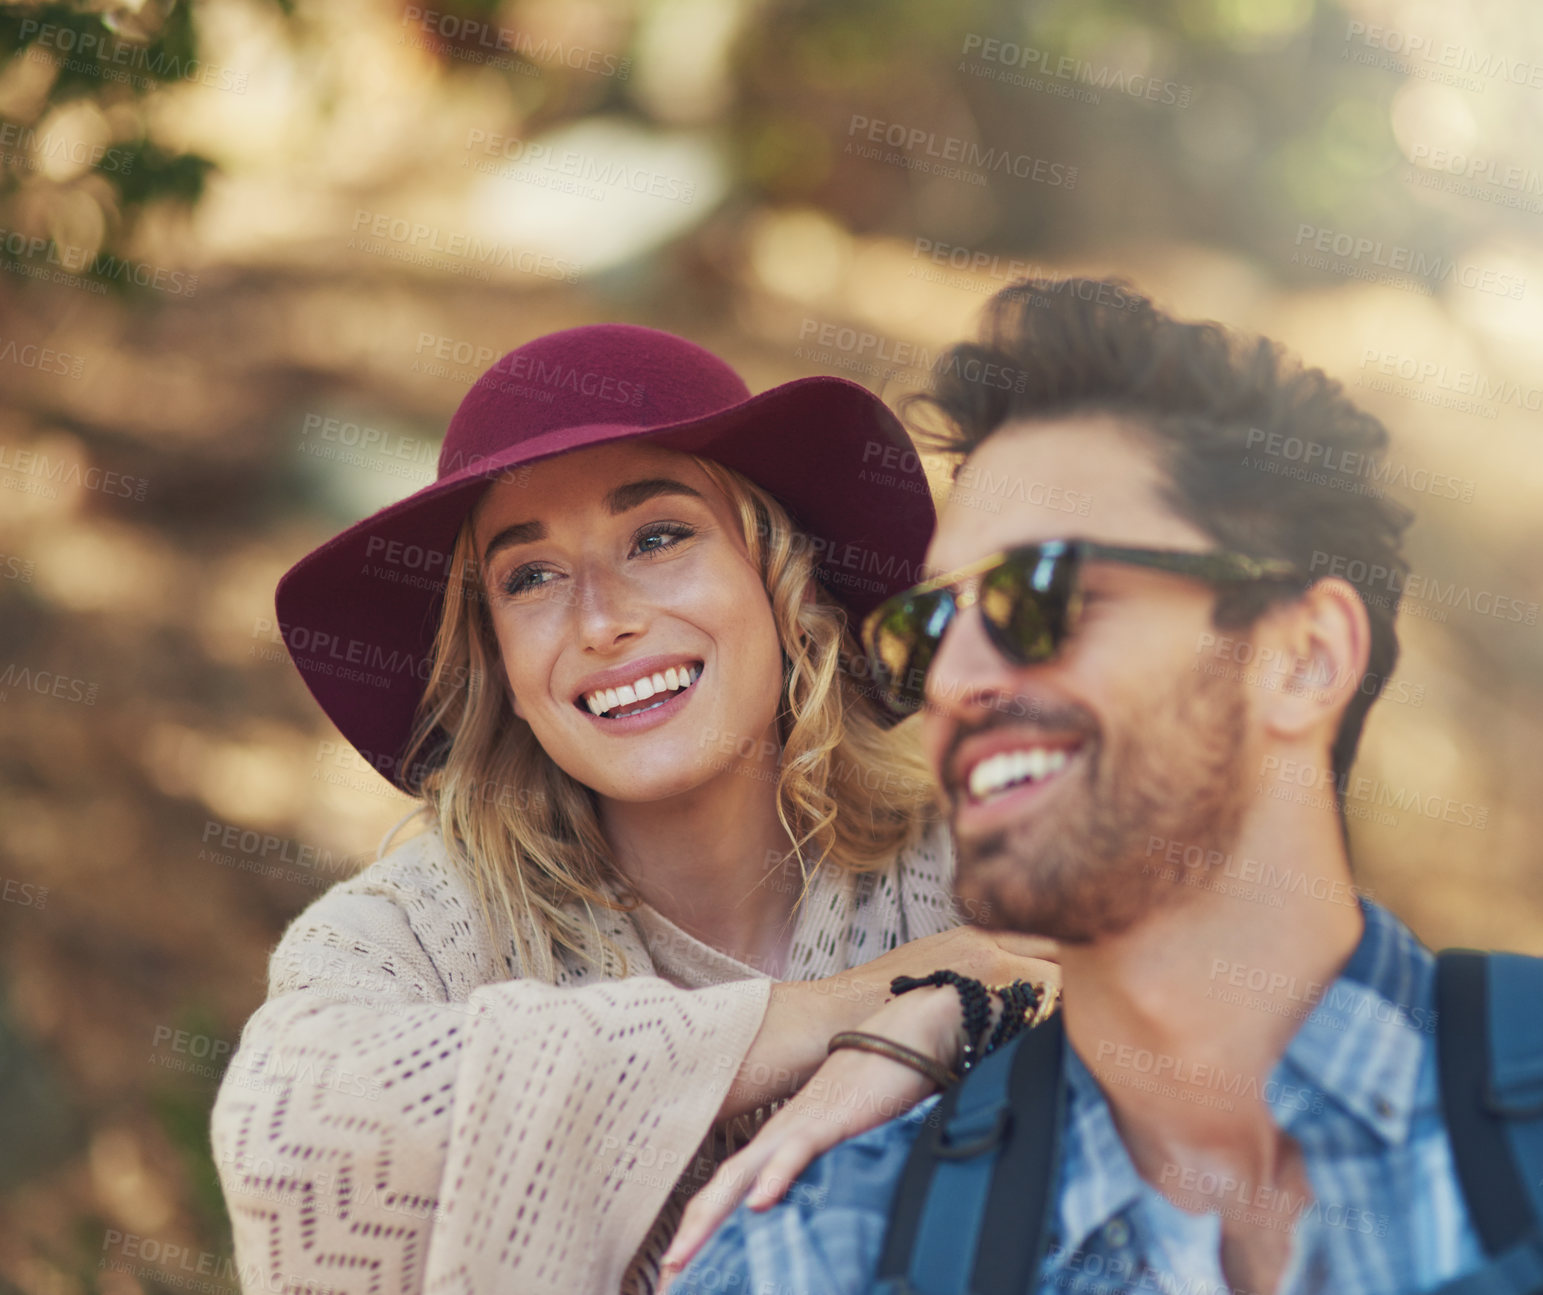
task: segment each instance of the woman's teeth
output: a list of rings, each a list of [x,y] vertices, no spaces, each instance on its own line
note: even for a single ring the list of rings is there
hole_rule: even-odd
[[[599,716],[623,706],[635,705],[638,701],[645,701],[659,694],[680,691],[694,683],[701,673],[701,664],[669,669],[640,677],[631,684],[596,691],[584,696],[583,702],[592,714]]]
[[[971,769],[967,783],[970,796],[974,801],[981,801],[992,795],[1024,782],[1038,782],[1058,773],[1067,763],[1069,756],[1067,749],[1037,747],[1002,752],[984,759]]]

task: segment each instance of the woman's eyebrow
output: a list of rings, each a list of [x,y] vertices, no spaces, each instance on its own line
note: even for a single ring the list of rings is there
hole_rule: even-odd
[[[656,497],[669,494],[677,494],[703,499],[701,492],[675,479],[659,477],[641,480],[621,485],[608,492],[603,501],[610,514],[617,515],[636,507]]]
[[[488,565],[495,553],[506,547],[537,541],[546,537],[548,531],[543,523],[537,520],[513,524],[505,527],[495,534],[486,547],[482,559],[484,566]]]

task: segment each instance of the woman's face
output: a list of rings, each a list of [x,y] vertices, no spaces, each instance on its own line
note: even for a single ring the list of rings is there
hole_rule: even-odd
[[[774,763],[775,722],[782,691],[782,654],[765,586],[749,559],[730,502],[688,455],[644,444],[622,442],[537,462],[523,482],[494,481],[473,512],[473,536],[514,709],[558,767],[605,798],[631,802],[655,801],[698,788],[743,761],[735,754],[748,748]]]

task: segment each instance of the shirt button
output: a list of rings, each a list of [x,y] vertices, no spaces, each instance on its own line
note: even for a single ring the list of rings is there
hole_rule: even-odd
[[[1110,1221],[1103,1230],[1104,1239],[1110,1248],[1117,1249],[1124,1247],[1130,1241],[1130,1230],[1128,1225],[1124,1220],[1117,1218]]]
[[[1394,1114],[1394,1109],[1391,1103],[1385,1096],[1377,1095],[1373,1103],[1375,1112],[1379,1118],[1386,1119],[1392,1118]]]

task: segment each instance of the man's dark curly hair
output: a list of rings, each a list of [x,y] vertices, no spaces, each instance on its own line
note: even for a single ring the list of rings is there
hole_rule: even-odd
[[[999,291],[988,306],[980,339],[945,351],[934,367],[934,390],[907,398],[907,412],[919,405],[944,415],[944,427],[915,428],[922,446],[967,457],[1004,424],[1111,413],[1149,438],[1166,479],[1164,502],[1227,549],[1260,557],[1288,559],[1309,574],[1336,556],[1338,569],[1367,573],[1355,584],[1370,617],[1370,654],[1366,671],[1344,712],[1331,754],[1335,787],[1342,793],[1367,713],[1398,660],[1395,611],[1409,569],[1400,544],[1413,513],[1364,484],[1362,472],[1306,467],[1304,448],[1287,461],[1278,450],[1294,437],[1320,464],[1374,466],[1389,442],[1383,424],[1351,403],[1340,383],[1316,368],[1305,368],[1274,342],[1233,333],[1216,324],[1181,322],[1161,312],[1122,280],[1029,279]],[[1247,627],[1280,599],[1298,596],[1294,587],[1259,582],[1219,592],[1212,621],[1219,628]],[[1260,466],[1278,462],[1281,473]]]

